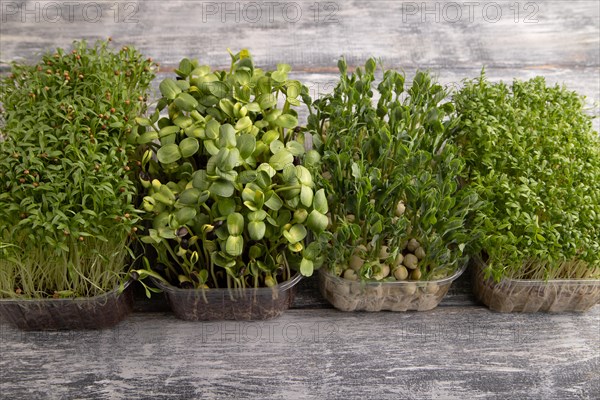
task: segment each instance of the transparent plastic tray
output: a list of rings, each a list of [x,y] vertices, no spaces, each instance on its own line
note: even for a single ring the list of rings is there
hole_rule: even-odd
[[[453,281],[461,275],[466,268],[466,264],[450,276],[440,280],[424,281],[367,282],[355,281],[345,279],[332,274],[324,268],[320,270],[320,276],[319,285],[322,295],[336,308],[343,311],[408,311],[412,310],[419,311],[431,310],[438,305],[449,289]]]
[[[474,260],[475,270],[473,282],[475,295],[478,299],[492,310],[500,312],[585,312],[600,302],[600,280],[526,280],[504,279],[498,283],[491,279],[485,279],[483,271],[485,264],[480,259]]]
[[[56,299],[0,299],[0,313],[4,319],[23,330],[52,330],[99,329],[111,327],[123,320],[133,310],[133,293],[131,285],[132,281],[127,281],[125,285],[125,289],[122,293],[118,293],[118,288],[104,294],[88,298]]]
[[[176,316],[181,319],[193,321],[224,320],[261,320],[273,318],[279,316],[293,304],[297,284],[302,278],[301,274],[297,274],[287,281],[270,288],[222,289],[184,289],[175,287],[153,279],[155,285],[164,292],[171,307]]]

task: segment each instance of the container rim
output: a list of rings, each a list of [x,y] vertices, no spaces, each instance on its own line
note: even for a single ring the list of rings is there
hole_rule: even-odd
[[[90,302],[100,300],[110,297],[114,296],[115,294],[119,295],[118,292],[120,285],[119,285],[111,290],[102,294],[96,296],[88,297],[62,298],[55,299],[53,298],[25,298],[21,299],[17,298],[0,298],[0,303],[6,304],[21,303],[44,303],[48,302],[53,303],[76,303],[74,304]],[[133,279],[129,278],[124,284],[124,291],[133,283]]]
[[[447,277],[441,279],[433,280],[424,280],[390,281],[355,281],[347,280],[341,277],[335,275],[325,268],[321,268],[320,273],[329,279],[337,280],[342,281],[346,281],[350,283],[360,283],[361,285],[372,286],[384,285],[389,286],[399,286],[417,284],[427,284],[431,283],[440,284],[446,284],[452,282],[462,275],[465,271],[467,267],[468,263],[468,258],[460,268],[456,270],[453,274]]]
[[[287,291],[301,281],[303,277],[298,271],[292,277],[284,282],[278,284],[271,287],[262,287],[256,288],[252,287],[244,288],[214,288],[204,289],[200,288],[196,289],[185,289],[177,287],[159,280],[153,277],[150,277],[153,283],[157,285],[162,290],[174,293],[199,293],[203,292],[216,294],[223,293],[228,293],[233,290],[235,291],[244,290],[250,290],[259,294],[264,293],[270,293],[276,290],[281,291]]]
[[[600,285],[600,279],[556,279],[542,280],[538,279],[534,280],[522,279],[517,279],[504,277],[499,283],[491,279],[494,284],[498,284],[505,283],[513,285],[530,286],[558,284],[565,285],[565,284],[576,285]],[[487,264],[482,260],[480,256],[471,257],[475,263],[476,272],[481,273],[483,269]]]

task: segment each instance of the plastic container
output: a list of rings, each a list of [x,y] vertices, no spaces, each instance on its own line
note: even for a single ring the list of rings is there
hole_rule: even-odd
[[[408,311],[412,310],[421,311],[431,310],[438,305],[449,289],[453,281],[461,275],[466,268],[466,264],[450,276],[440,280],[424,281],[367,282],[355,281],[345,279],[332,274],[324,268],[320,270],[319,286],[322,295],[336,308],[343,311],[368,311],[373,312],[386,310],[391,311]]]
[[[526,280],[504,279],[498,283],[491,279],[485,279],[483,271],[485,264],[479,260],[475,260],[475,272],[473,282],[475,296],[493,311],[503,312],[584,312],[600,302],[600,280]]]
[[[23,330],[45,330],[88,329],[99,329],[112,327],[124,319],[133,310],[133,293],[131,285],[131,280],[125,283],[125,290],[119,294],[118,288],[101,295],[87,298],[83,297],[70,299],[0,299],[0,313],[3,319]]]
[[[293,304],[297,284],[302,278],[301,274],[296,274],[289,280],[270,288],[222,289],[184,289],[175,287],[153,279],[154,283],[165,293],[172,310],[178,318],[191,321],[238,320],[261,320],[273,318],[279,316]]]

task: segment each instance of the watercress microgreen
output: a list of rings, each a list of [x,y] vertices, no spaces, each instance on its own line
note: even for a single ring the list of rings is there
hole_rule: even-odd
[[[10,75],[1,81],[0,100],[2,107],[0,130],[0,241],[9,246],[0,246],[0,297],[55,297],[92,296],[115,288],[124,274],[127,242],[139,219],[134,203],[137,195],[136,170],[140,167],[132,160],[136,145],[131,139],[135,132],[134,119],[145,111],[147,90],[154,75],[155,64],[130,46],[114,51],[106,40],[89,47],[84,41],[73,43],[72,50],[57,49],[54,53],[45,54],[35,65],[13,64]]]
[[[526,81],[516,80],[511,84],[489,82],[483,71],[479,78],[466,81],[463,89],[454,96],[459,122],[453,129],[453,135],[460,146],[461,155],[466,159],[468,168],[468,183],[486,203],[476,214],[483,228],[481,243],[487,263],[486,274],[498,280],[504,277],[519,279],[555,279],[600,278],[600,138],[592,127],[592,118],[586,111],[584,97],[562,86],[548,86],[542,76]]]

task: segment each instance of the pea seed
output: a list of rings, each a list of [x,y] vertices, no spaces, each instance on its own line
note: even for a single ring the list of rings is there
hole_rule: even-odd
[[[407,250],[414,253],[417,248],[421,246],[420,245],[419,242],[415,239],[413,238],[412,240],[411,238],[407,245]]]
[[[422,276],[420,269],[414,269],[410,274],[410,279],[413,280],[420,280]]]
[[[379,258],[382,259],[387,259],[390,255],[389,251],[387,246],[381,246],[379,254]]]
[[[398,266],[394,271],[394,276],[397,280],[402,281],[407,279],[408,275],[408,270],[403,266]]]
[[[417,288],[415,284],[413,283],[408,283],[408,282],[404,284],[403,283],[401,288],[404,293],[410,296],[414,295],[416,291]]]
[[[357,271],[361,269],[364,264],[364,260],[359,256],[355,254],[351,256],[349,263],[349,265],[352,270]]]
[[[399,201],[396,206],[395,212],[395,216],[397,217],[401,217],[405,212],[406,207],[402,201]]]
[[[417,268],[418,263],[418,259],[414,254],[410,253],[409,253],[404,256],[403,265],[404,265],[409,269],[413,270]]]
[[[346,279],[355,281],[358,280],[358,276],[356,272],[352,269],[346,269],[343,274],[343,278]]]
[[[437,284],[433,283],[428,283],[426,287],[425,288],[425,292],[429,294],[434,294],[438,292],[439,288],[439,287]]]

